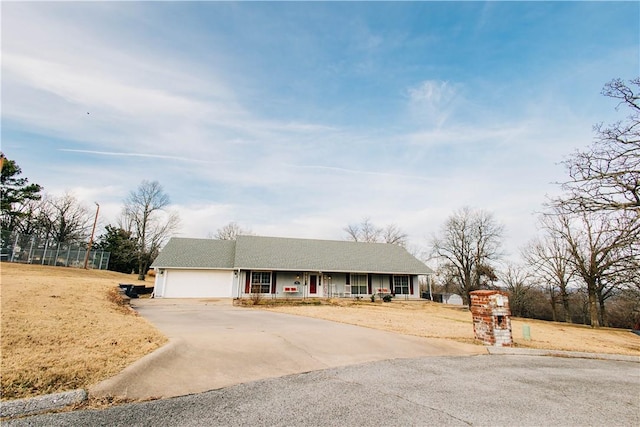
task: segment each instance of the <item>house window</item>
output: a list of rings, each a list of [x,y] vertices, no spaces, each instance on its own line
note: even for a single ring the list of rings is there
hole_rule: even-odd
[[[408,276],[395,276],[393,277],[394,289],[394,294],[409,294],[409,283]]]
[[[251,289],[251,293],[270,293],[271,285],[271,272],[252,272]]]
[[[367,274],[352,274],[350,278],[351,294],[355,295],[368,294],[367,287]]]

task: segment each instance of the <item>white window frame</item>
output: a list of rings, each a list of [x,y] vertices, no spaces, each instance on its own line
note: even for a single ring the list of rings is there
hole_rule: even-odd
[[[408,275],[393,275],[393,293],[396,295],[406,295],[410,294],[410,287],[409,285],[410,281]]]
[[[350,289],[351,295],[368,295],[368,274],[350,274]]]
[[[258,293],[263,294],[271,293],[272,276],[272,272],[268,271],[251,271],[250,293],[254,294]],[[258,287],[260,292],[256,292]],[[268,282],[263,280],[268,279]],[[266,292],[264,291],[266,288]]]

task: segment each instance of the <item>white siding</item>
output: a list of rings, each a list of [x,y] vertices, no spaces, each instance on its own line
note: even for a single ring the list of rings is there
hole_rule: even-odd
[[[234,296],[233,291],[234,273],[230,270],[185,270],[165,269],[163,276],[164,276],[163,285],[156,289],[155,297],[174,298],[198,298],[219,297],[230,298]]]

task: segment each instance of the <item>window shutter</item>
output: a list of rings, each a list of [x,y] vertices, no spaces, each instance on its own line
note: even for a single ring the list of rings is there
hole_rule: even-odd
[[[410,275],[409,278],[409,292],[412,296],[413,294],[413,288],[414,286],[413,275]]]
[[[391,294],[395,294],[394,290],[393,275],[389,275],[389,289]]]
[[[346,285],[350,285],[350,275],[348,272],[346,275]]]
[[[251,277],[251,271],[247,271],[246,274],[245,289],[245,293],[248,294],[250,293]]]
[[[367,274],[368,288],[368,294],[372,294],[372,274]]]
[[[276,293],[276,271],[272,272],[272,280],[271,293],[274,294]]]

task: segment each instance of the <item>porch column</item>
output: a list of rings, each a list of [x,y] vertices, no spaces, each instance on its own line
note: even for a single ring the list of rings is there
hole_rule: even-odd
[[[276,281],[277,273],[278,272],[274,271],[272,273],[272,278],[271,291],[272,295],[275,295],[277,290]]]

